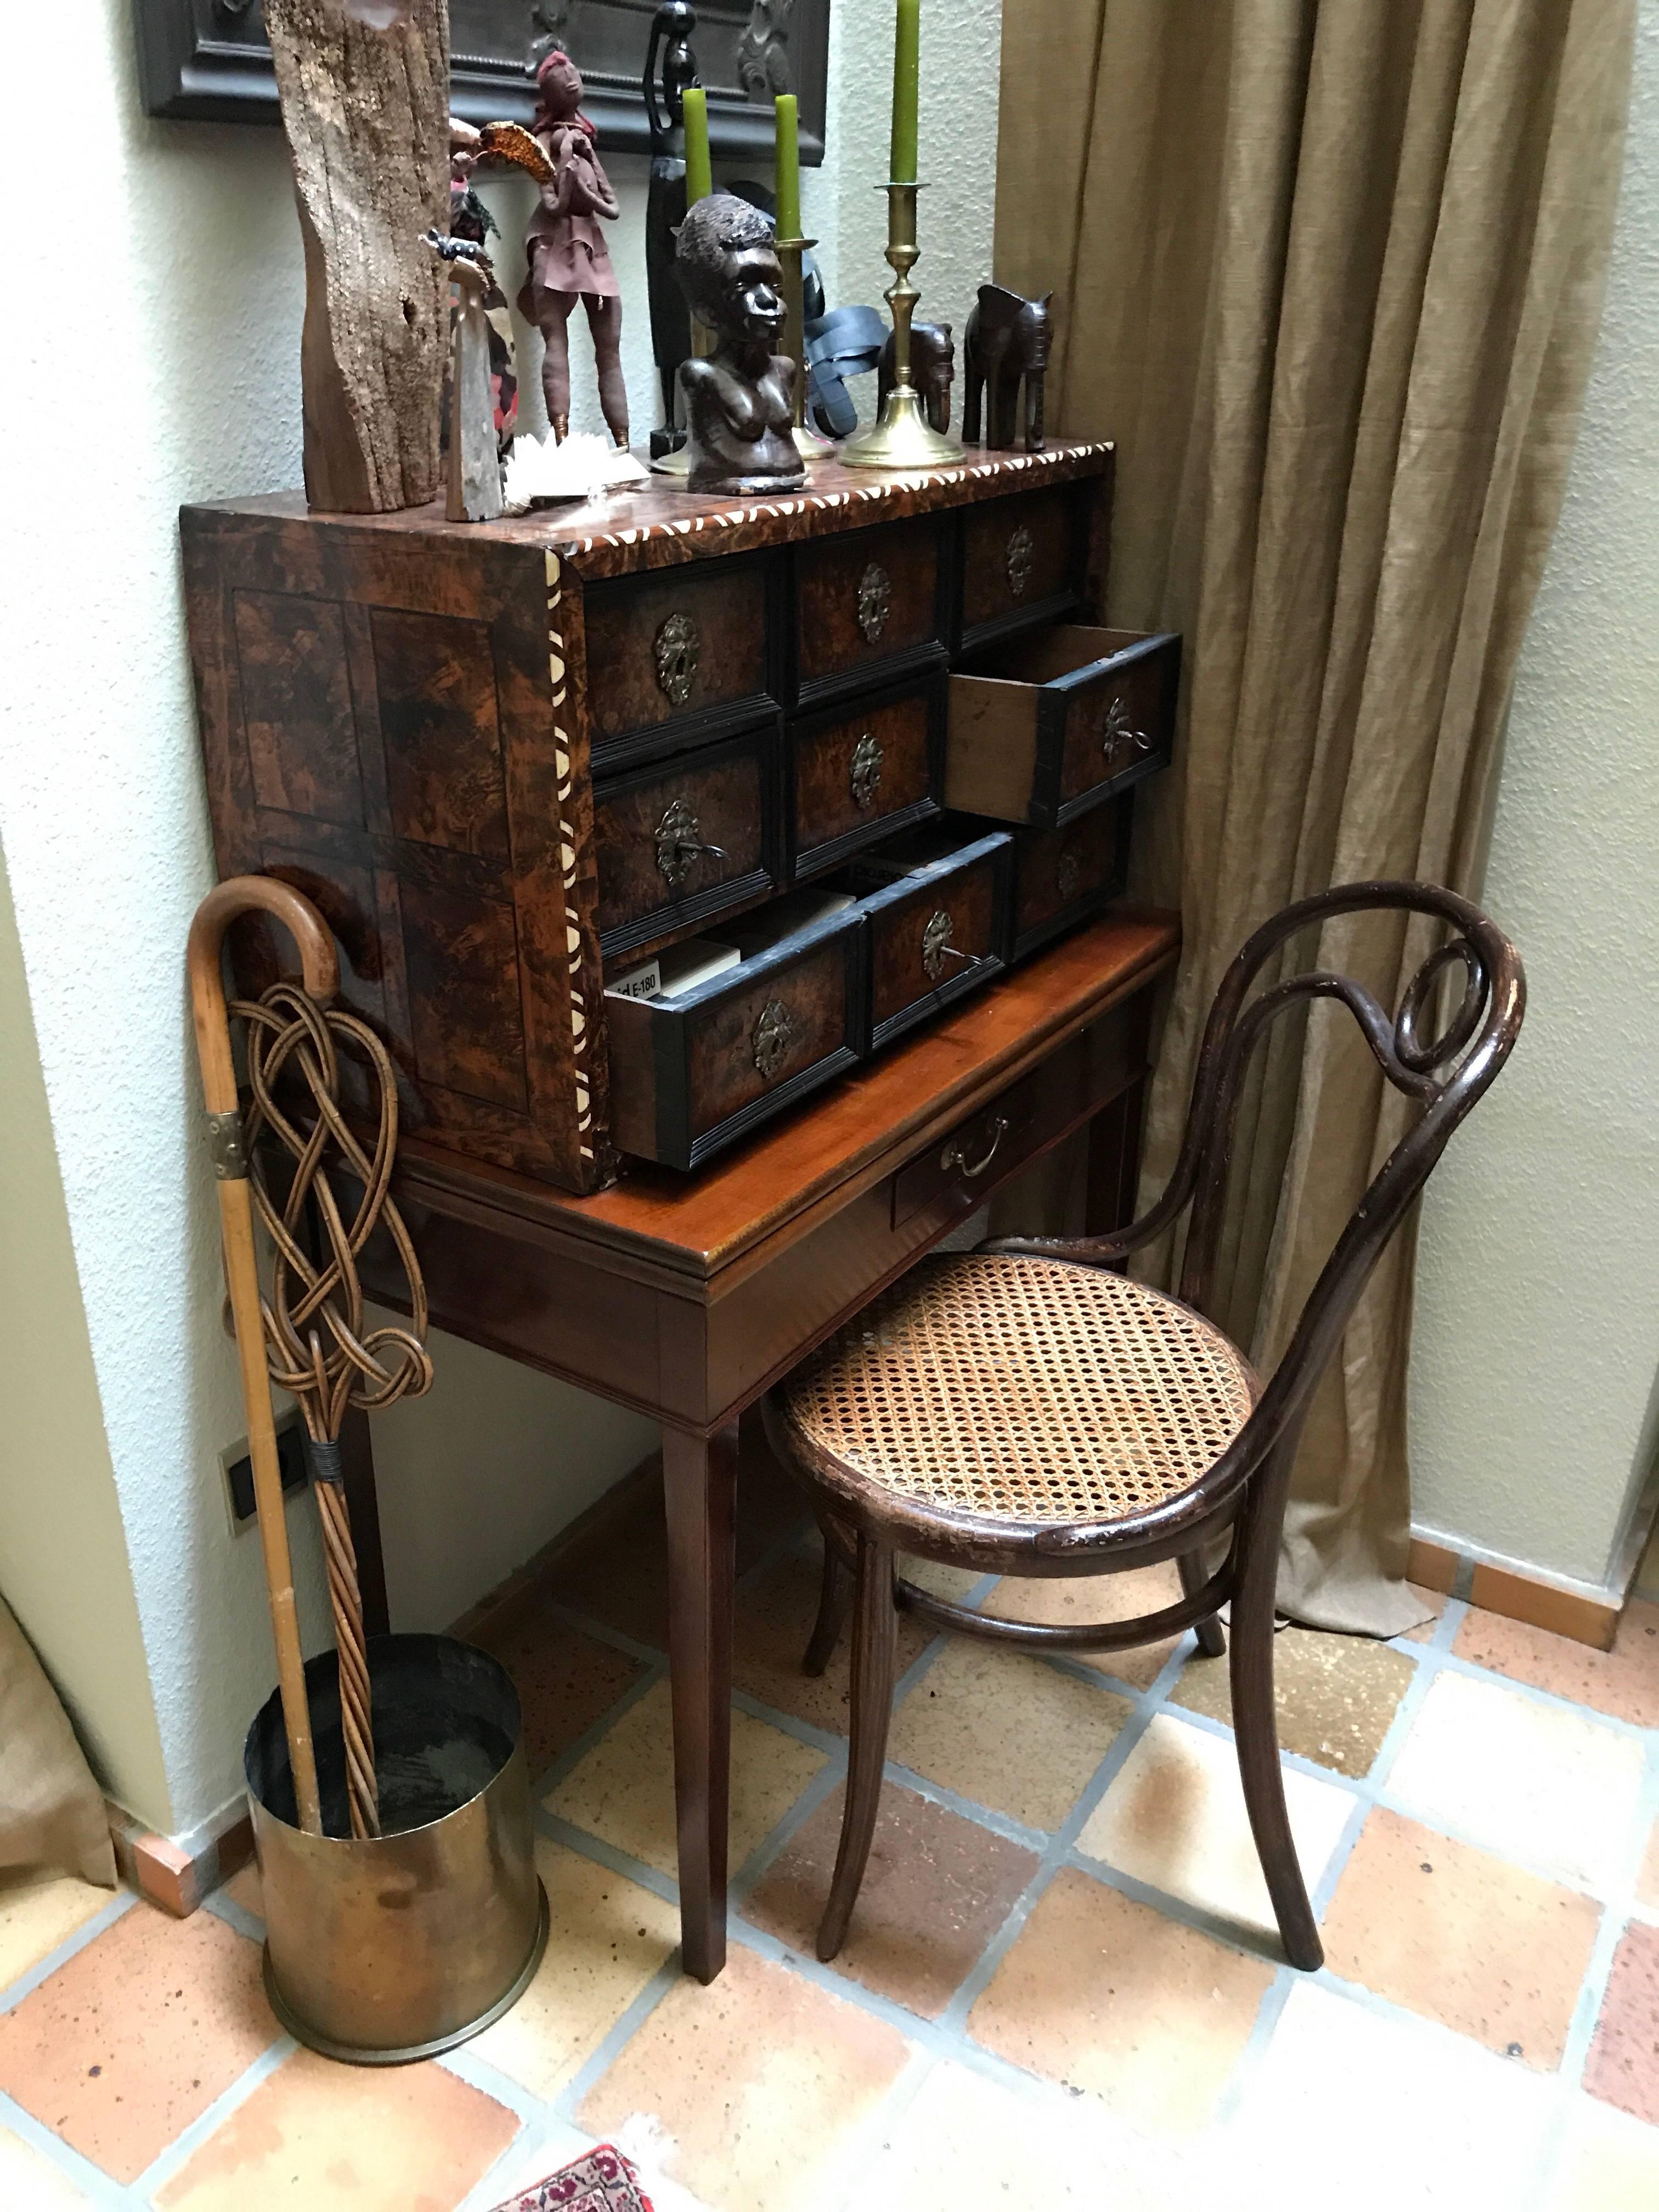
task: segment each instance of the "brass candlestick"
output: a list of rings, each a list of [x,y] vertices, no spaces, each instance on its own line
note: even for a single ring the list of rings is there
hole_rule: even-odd
[[[917,183],[890,181],[884,188],[889,195],[889,241],[884,256],[896,273],[896,282],[884,295],[892,312],[895,343],[895,382],[882,406],[878,422],[846,440],[839,447],[839,459],[848,466],[902,470],[927,469],[963,459],[965,451],[958,441],[933,430],[927,420],[921,396],[911,380],[911,321],[920,293],[909,282],[909,272],[916,259]]]
[[[799,452],[808,462],[821,459],[833,449],[834,441],[818,434],[808,421],[806,401],[808,380],[805,354],[803,258],[805,252],[817,243],[817,239],[778,237],[775,241],[782,267],[786,323],[782,350],[796,365],[793,391],[793,441]]]

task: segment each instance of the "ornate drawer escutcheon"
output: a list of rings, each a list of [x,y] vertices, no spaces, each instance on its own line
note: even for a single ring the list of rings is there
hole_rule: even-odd
[[[665,810],[654,833],[657,867],[671,888],[677,890],[685,882],[694,859],[704,854],[724,860],[729,856],[723,848],[703,841],[698,817],[684,799],[674,799]]]
[[[758,1017],[752,1035],[752,1056],[755,1067],[764,1081],[772,1081],[785,1060],[793,1034],[793,1024],[787,1006],[778,1000],[769,1000]]]
[[[1100,733],[1103,750],[1115,765],[1120,755],[1127,756],[1132,750],[1144,753],[1152,750],[1153,739],[1148,732],[1134,726],[1123,697],[1120,695],[1112,698],[1103,716]]]
[[[860,580],[857,594],[857,623],[866,644],[875,646],[883,635],[890,617],[891,604],[891,580],[886,569],[873,561],[866,567]]]
[[[1063,902],[1068,902],[1075,896],[1081,886],[1083,866],[1075,851],[1066,850],[1060,854],[1057,863],[1055,878],[1057,892]]]
[[[1012,533],[1008,541],[1006,556],[1006,570],[1011,594],[1017,599],[1024,597],[1030,580],[1036,554],[1036,543],[1030,529],[1022,523]]]
[[[851,757],[849,781],[853,799],[860,809],[868,807],[873,800],[880,782],[884,759],[884,749],[873,734],[866,732],[859,738]]]
[[[923,967],[931,981],[937,983],[950,959],[969,963],[973,956],[963,951],[951,942],[954,927],[952,918],[948,912],[939,908],[933,914],[924,927],[921,942],[921,959]]]
[[[654,639],[656,679],[659,688],[675,707],[685,707],[690,697],[701,656],[702,635],[695,619],[682,611],[669,616],[659,627]]]

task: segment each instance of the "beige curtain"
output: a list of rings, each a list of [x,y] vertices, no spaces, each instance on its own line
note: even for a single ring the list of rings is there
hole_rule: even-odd
[[[1204,1014],[1223,966],[1252,927],[1291,899],[1332,883],[1376,875],[1430,878],[1478,895],[1516,657],[1559,507],[1595,337],[1627,102],[1633,0],[1008,0],[1005,18],[995,274],[1024,292],[1056,292],[1050,419],[1065,433],[1118,441],[1110,620],[1185,633],[1182,725],[1174,768],[1144,795],[1135,830],[1139,890],[1181,909],[1187,934],[1149,1101],[1143,1195],[1160,1188],[1174,1161]],[[1401,1113],[1340,1009],[1324,1008],[1273,1037],[1243,1105],[1218,1316],[1271,1364],[1343,1222],[1401,1127]],[[1387,1635],[1421,1616],[1403,1583],[1410,1518],[1404,1407],[1414,1238],[1403,1234],[1380,1266],[1310,1419],[1286,1530],[1280,1601],[1304,1621]],[[1319,949],[1392,997],[1424,950],[1418,938],[1366,921]]]

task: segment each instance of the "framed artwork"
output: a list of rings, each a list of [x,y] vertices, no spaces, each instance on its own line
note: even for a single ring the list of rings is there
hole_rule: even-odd
[[[455,113],[475,124],[497,118],[530,122],[533,108],[531,72],[551,43],[565,45],[581,71],[586,90],[584,108],[598,125],[605,152],[649,150],[641,84],[655,0],[450,0],[453,105]],[[708,100],[711,140],[718,155],[772,159],[774,95],[791,90],[799,96],[800,158],[815,165],[823,161],[830,0],[699,0],[692,44]],[[279,118],[273,76],[258,0],[134,0],[142,96],[148,113],[169,118],[276,123]]]

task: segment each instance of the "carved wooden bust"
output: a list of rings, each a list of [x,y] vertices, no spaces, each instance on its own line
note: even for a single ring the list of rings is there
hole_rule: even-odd
[[[676,273],[695,317],[716,335],[716,349],[708,358],[686,360],[678,371],[687,422],[690,489],[726,493],[764,493],[799,485],[805,480],[805,465],[792,437],[794,362],[774,351],[784,324],[781,275],[770,225],[756,208],[732,195],[716,191],[693,205],[681,226],[676,252]]]

